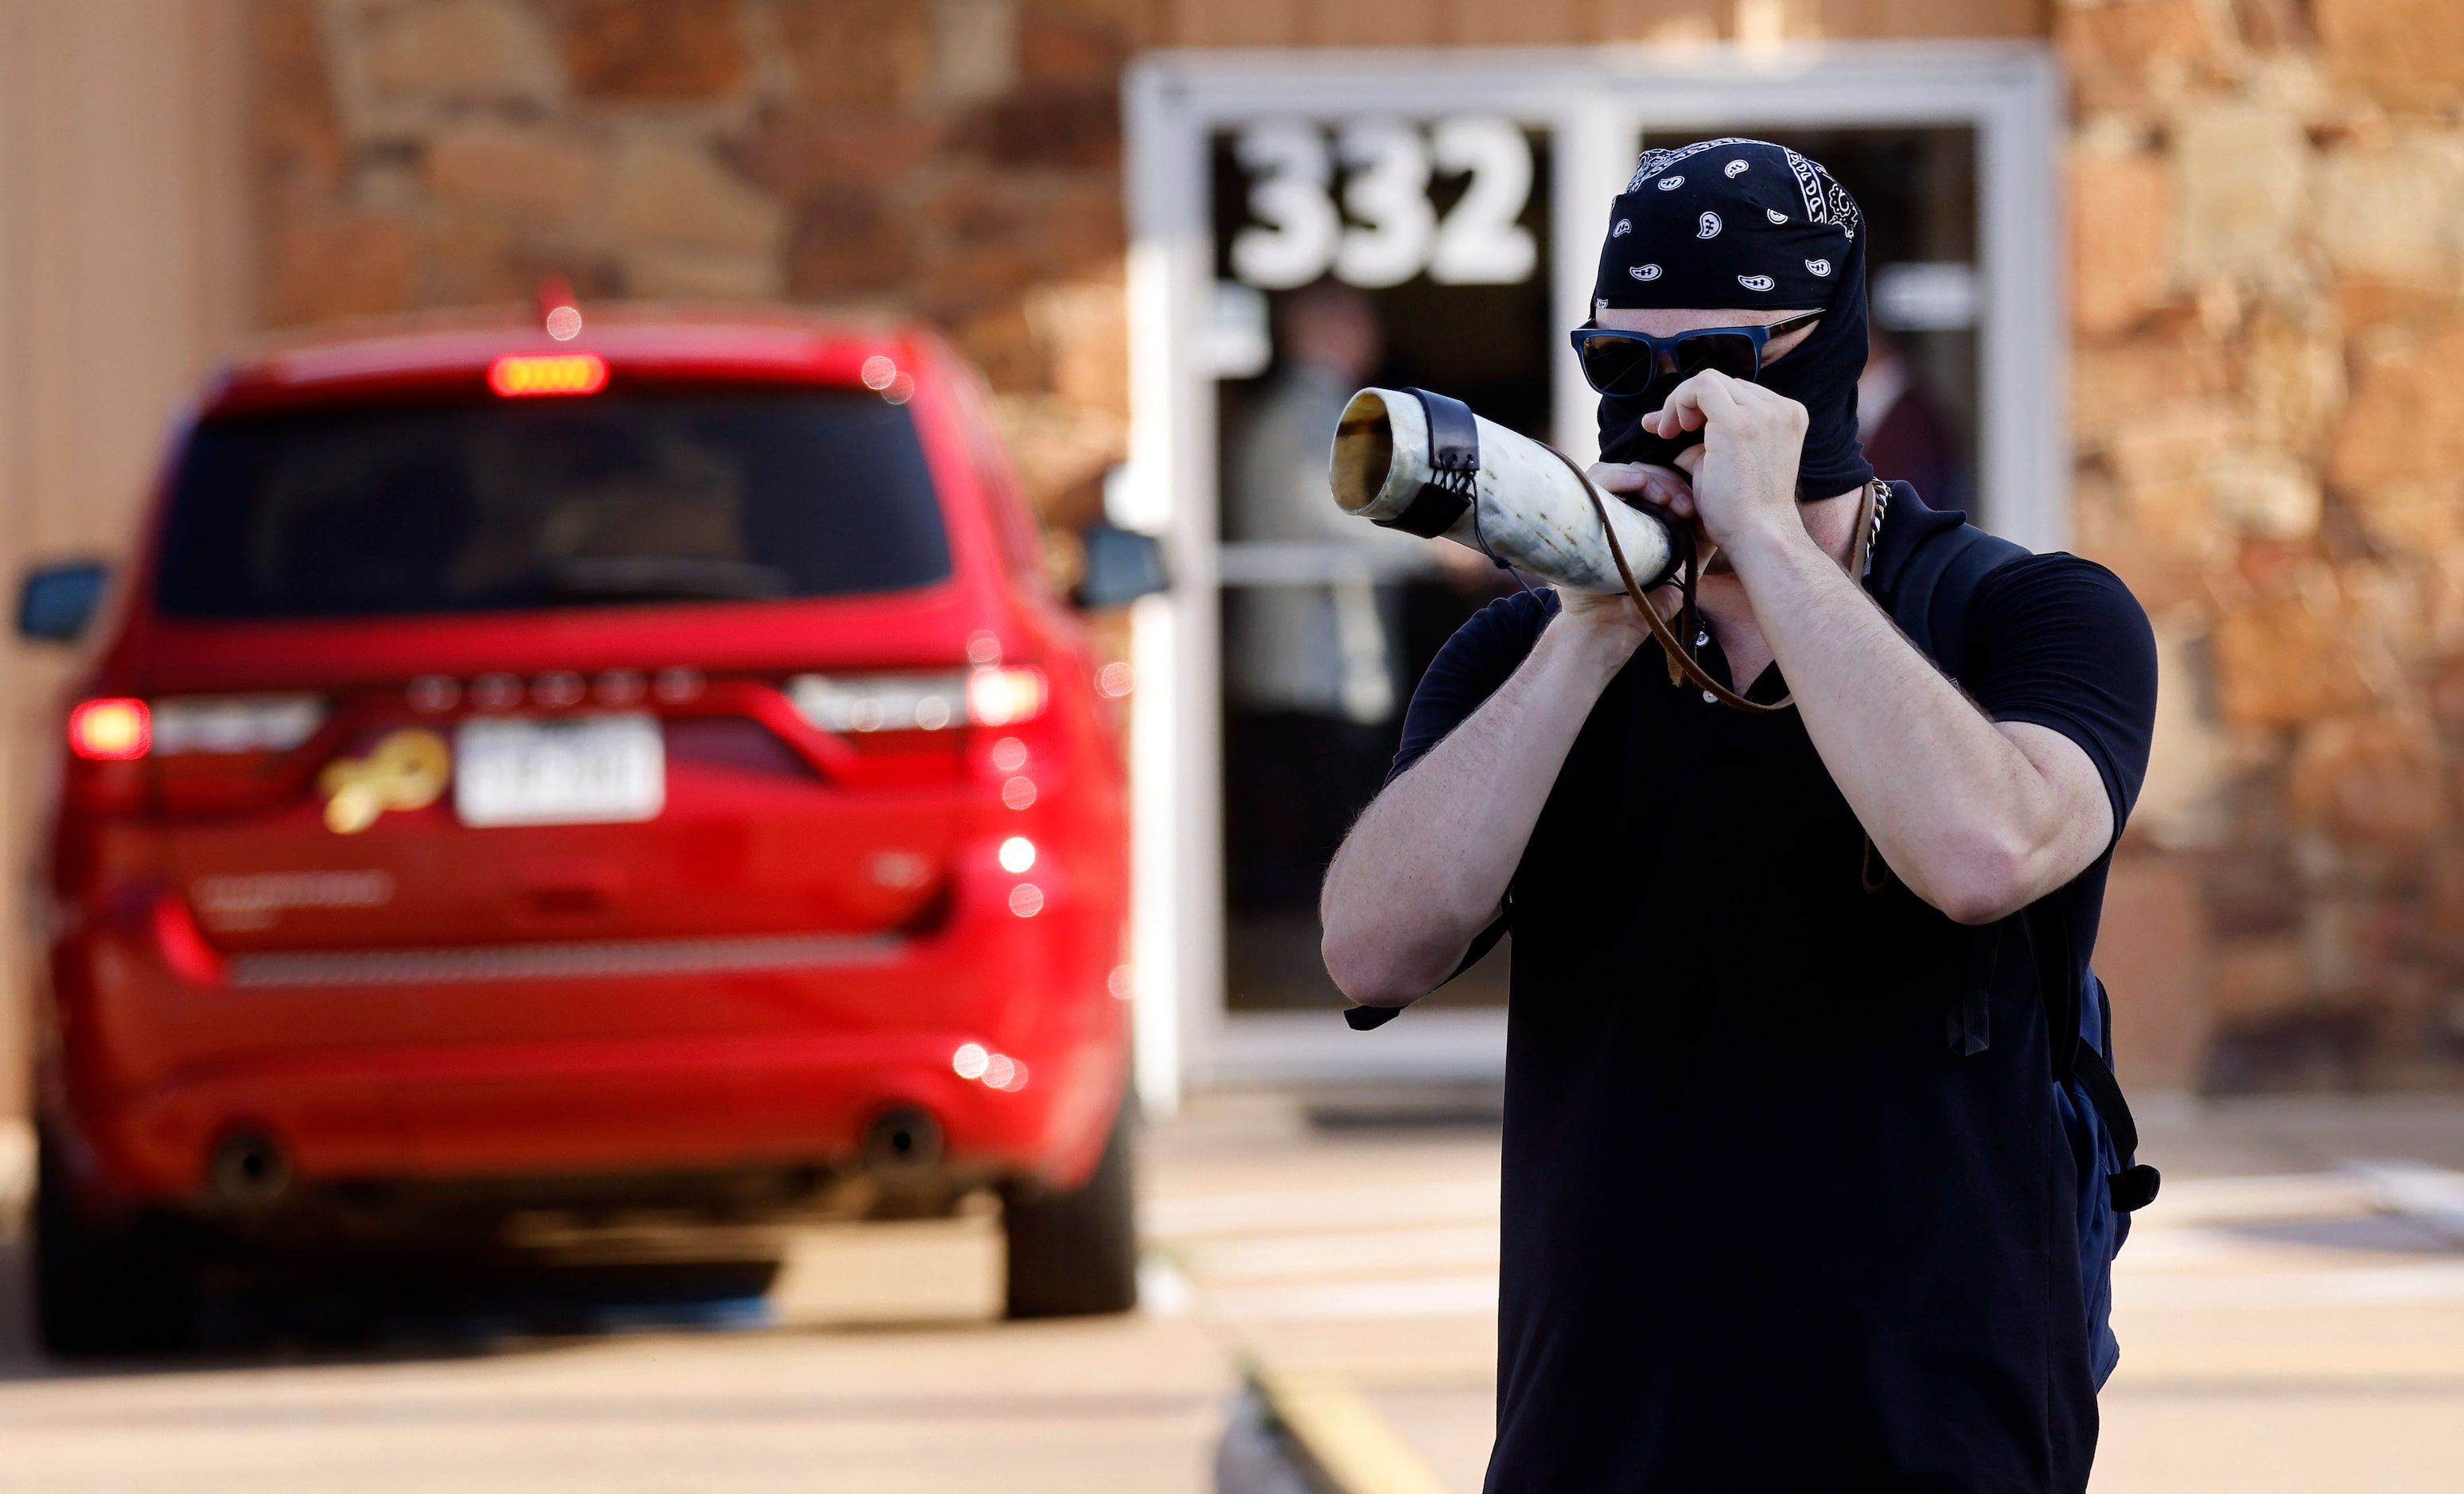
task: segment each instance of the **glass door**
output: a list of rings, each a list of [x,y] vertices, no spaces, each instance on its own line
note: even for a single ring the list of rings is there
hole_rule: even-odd
[[[1497,116],[1304,118],[1284,114],[1214,132],[1209,154],[1215,283],[1216,384],[1224,999],[1227,1011],[1329,1010],[1342,1003],[1318,956],[1317,891],[1334,846],[1387,776],[1412,689],[1443,642],[1478,608],[1516,588],[1510,576],[1462,546],[1379,529],[1340,514],[1327,488],[1327,459],[1340,409],[1358,386],[1420,387],[1456,397],[1499,425],[1543,436],[1551,413],[1550,138]],[[1433,999],[1440,1005],[1503,1003],[1503,950]]]
[[[1415,681],[1455,626],[1515,583],[1467,550],[1382,532],[1338,514],[1325,486],[1327,450],[1343,398],[1359,384],[1429,387],[1587,461],[1595,450],[1594,404],[1562,336],[1584,317],[1606,209],[1643,146],[1736,133],[1775,141],[1821,159],[1858,195],[1871,227],[1868,269],[1885,376],[1865,386],[1877,462],[1942,505],[1969,506],[1996,532],[2039,549],[2066,542],[2069,460],[2062,406],[2060,247],[2056,204],[2060,74],[2041,43],[1845,44],[1779,55],[1748,48],[1163,52],[1139,58],[1127,76],[1133,455],[1118,489],[1117,519],[1161,537],[1179,586],[1140,604],[1134,632],[1135,993],[1140,1092],[1160,1112],[1185,1083],[1491,1076],[1503,1072],[1504,952],[1430,1000],[1439,1008],[1353,1042],[1319,958],[1315,894],[1332,846],[1383,780]]]

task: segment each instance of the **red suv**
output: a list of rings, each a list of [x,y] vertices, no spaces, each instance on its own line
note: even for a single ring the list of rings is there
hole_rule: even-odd
[[[207,1261],[325,1241],[449,1234],[528,1208],[916,1216],[998,1189],[1007,1224],[1009,1310],[1022,1315],[1125,1309],[1133,1300],[1122,934],[1127,896],[1123,777],[1114,718],[1128,683],[1053,590],[978,377],[929,333],[777,317],[592,314],[552,297],[543,322],[410,326],[263,353],[222,373],[178,435],[102,647],[64,705],[61,773],[44,872],[48,988],[39,1005],[37,1275],[42,1330],[64,1352],[178,1342]],[[28,576],[20,632],[75,639],[104,591],[100,567],[72,562]]]

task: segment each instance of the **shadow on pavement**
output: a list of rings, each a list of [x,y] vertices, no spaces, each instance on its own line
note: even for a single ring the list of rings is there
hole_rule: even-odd
[[[777,1262],[740,1260],[588,1266],[410,1255],[227,1263],[210,1270],[193,1328],[194,1348],[181,1354],[61,1360],[44,1351],[36,1329],[29,1234],[20,1227],[0,1236],[0,1381],[257,1366],[272,1362],[465,1357],[551,1347],[550,1341],[641,1329],[750,1329],[772,1323],[767,1292],[780,1268]]]

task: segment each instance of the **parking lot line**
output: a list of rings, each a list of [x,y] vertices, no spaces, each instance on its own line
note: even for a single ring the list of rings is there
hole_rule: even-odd
[[[1339,1494],[1448,1494],[1434,1473],[1374,1410],[1345,1376],[1321,1371],[1273,1370],[1261,1367],[1253,1372],[1253,1379],[1282,1423],[1312,1463]]]

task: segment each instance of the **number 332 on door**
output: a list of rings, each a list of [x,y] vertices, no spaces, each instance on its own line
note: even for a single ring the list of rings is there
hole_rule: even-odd
[[[1330,271],[1346,283],[1372,288],[1400,284],[1424,271],[1440,284],[1513,284],[1529,280],[1536,265],[1536,243],[1519,221],[1530,194],[1533,165],[1529,142],[1511,121],[1489,116],[1460,116],[1440,121],[1426,132],[1400,119],[1364,117],[1339,126],[1331,155],[1326,131],[1316,123],[1291,118],[1251,123],[1238,138],[1234,156],[1252,176],[1247,205],[1253,223],[1237,233],[1230,247],[1231,269],[1242,281],[1270,291],[1308,284]],[[1429,197],[1430,179],[1437,173],[1470,176],[1468,187],[1441,222]],[[1337,158],[1347,169],[1339,211],[1330,190]]]

